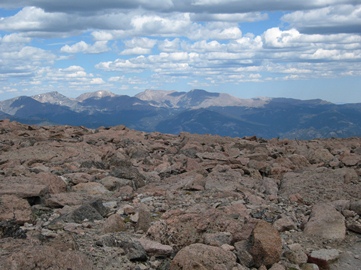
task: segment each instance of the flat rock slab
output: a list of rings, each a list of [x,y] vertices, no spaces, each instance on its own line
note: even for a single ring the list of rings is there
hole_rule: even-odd
[[[333,205],[325,203],[321,203],[315,205],[312,209],[311,215],[309,220],[305,227],[304,232],[307,235],[318,237],[322,239],[333,240],[344,240],[346,233],[346,229],[345,220],[344,216],[335,209]]]
[[[330,262],[334,261],[338,259],[340,255],[340,251],[335,249],[319,249],[321,250],[316,250],[312,251],[310,255],[311,257],[329,262]]]

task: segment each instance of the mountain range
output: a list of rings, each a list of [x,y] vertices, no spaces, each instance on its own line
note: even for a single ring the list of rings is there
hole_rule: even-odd
[[[133,97],[125,95],[119,95],[106,91],[101,91],[83,94],[76,98],[69,98],[57,92],[52,92],[31,96],[21,96],[0,102],[0,119],[8,119],[27,124],[50,125],[65,125],[84,126],[90,128],[96,128],[103,126],[125,125],[130,128],[147,132],[158,131],[158,132],[176,134],[183,132],[203,134],[214,134],[233,137],[256,136],[264,138],[274,138],[307,139],[337,137],[335,138],[361,136],[361,104],[335,104],[318,99],[312,100],[301,100],[285,98],[264,98],[242,99],[223,93],[212,93],[199,89],[195,89],[188,92],[184,92],[157,90],[146,90]]]

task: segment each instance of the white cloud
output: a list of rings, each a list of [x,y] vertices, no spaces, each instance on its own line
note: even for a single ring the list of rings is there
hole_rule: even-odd
[[[150,84],[162,86],[166,83],[191,82],[201,85],[217,85],[247,81],[287,80],[361,75],[361,2],[354,0],[307,0],[303,1],[275,0],[266,1],[262,0],[243,1],[227,0],[110,0],[104,1],[92,0],[64,1],[38,0],[2,0],[1,7],[20,8],[16,14],[0,18],[0,81],[13,89],[21,86],[25,89],[39,89],[46,86],[50,89],[59,87],[75,89],[93,89],[99,86],[129,87]],[[279,15],[269,11],[283,11],[282,21],[277,21]],[[84,58],[76,54],[99,54],[86,56],[89,60],[85,65]],[[58,66],[70,66],[59,70]],[[18,80],[16,85],[10,80]],[[93,63],[98,63],[94,68]]]
[[[172,40],[166,39],[162,41],[158,42],[158,46],[159,50],[166,52],[171,52],[178,51],[180,47],[180,39],[178,38],[176,38]]]
[[[284,15],[283,20],[289,23],[294,27],[300,29],[300,31],[310,33],[361,33],[361,4],[357,5],[338,5],[330,6],[319,9],[304,11],[298,11]]]
[[[248,13],[214,13],[216,14],[210,13],[194,13],[190,15],[191,20],[194,21],[215,21],[222,22],[220,21],[227,22],[238,22],[236,23],[245,22],[253,22],[260,21],[268,19],[268,15],[266,13],[256,12],[250,12]]]
[[[238,26],[236,24],[219,22],[207,22],[209,23],[205,23],[205,25],[201,24],[193,25],[192,29],[190,29],[189,33],[187,36],[191,39],[200,40],[205,39],[203,40],[214,39],[226,40],[229,39],[237,39],[241,37],[242,33]]]
[[[95,31],[91,33],[95,40],[100,41],[109,41],[114,39],[114,35],[110,32],[104,31]]]
[[[0,37],[0,43],[29,43],[31,40],[31,38],[27,37],[25,37],[22,35],[18,33],[13,33],[11,34],[5,35],[2,37]]]
[[[184,35],[190,27],[191,23],[190,19],[188,14],[184,13],[185,14],[180,13],[178,14],[172,14],[172,16],[162,16],[154,14],[152,15],[148,15],[146,14],[138,16],[134,16],[131,21],[131,25],[133,26],[132,32],[133,31],[140,34],[148,34],[153,36],[157,35],[164,36],[174,36],[175,33]]]
[[[70,53],[95,53],[93,54],[109,51],[109,49],[107,45],[107,41],[97,41],[92,45],[90,45],[83,41],[81,41],[71,46],[67,45],[63,46],[60,50],[61,52]]]
[[[122,55],[139,54],[150,54],[153,48],[157,42],[156,40],[147,38],[132,38],[134,39],[124,41],[124,43],[127,49],[123,50],[121,53]]]
[[[92,80],[91,78],[90,84],[95,84],[99,85],[100,84],[104,84],[105,83],[102,78],[93,78]]]
[[[263,34],[263,38],[265,47],[283,48],[286,47],[294,47],[299,46],[299,42],[298,41],[300,37],[300,33],[295,29],[288,30],[284,31],[282,31],[278,28],[270,28]]]

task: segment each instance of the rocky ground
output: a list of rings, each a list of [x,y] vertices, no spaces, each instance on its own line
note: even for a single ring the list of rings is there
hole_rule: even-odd
[[[304,269],[338,269],[351,270],[361,268],[361,138],[302,141],[290,140],[264,140],[256,137],[234,138],[183,133],[178,136],[134,131],[122,126],[94,130],[81,127],[61,126],[30,126],[4,120],[0,122],[0,269],[233,269]]]

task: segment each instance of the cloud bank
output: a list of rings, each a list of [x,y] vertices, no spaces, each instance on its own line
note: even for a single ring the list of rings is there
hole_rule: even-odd
[[[0,92],[3,96],[52,90],[75,91],[82,92],[102,88],[113,91],[128,90],[138,91],[148,88],[174,88],[201,87],[214,89],[227,87],[235,89],[247,81],[253,83],[322,79],[345,77],[361,78],[361,2],[354,0],[318,0],[290,1],[286,0],[270,1],[259,0],[247,1],[221,0],[134,0],[130,1],[106,0],[53,1],[49,0],[3,0],[0,7]]]

